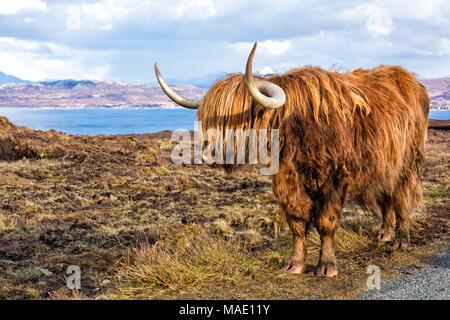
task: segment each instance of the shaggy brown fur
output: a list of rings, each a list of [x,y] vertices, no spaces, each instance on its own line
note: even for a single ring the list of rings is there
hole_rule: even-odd
[[[382,216],[383,222],[378,239],[385,242],[395,240],[394,247],[407,247],[409,239],[410,217],[421,199],[420,174],[424,158],[424,149],[430,101],[425,89],[411,73],[398,66],[381,66],[369,70],[358,69],[349,73],[328,72],[319,68],[307,67],[292,70],[282,75],[276,75],[265,78],[283,88],[287,98],[285,104],[277,109],[266,109],[255,103],[246,88],[243,74],[233,74],[226,79],[218,82],[209,90],[198,110],[198,117],[202,122],[203,130],[211,128],[221,129],[226,138],[226,129],[279,129],[280,141],[280,163],[278,172],[273,177],[273,191],[285,214],[293,235],[293,252],[284,270],[288,272],[299,273],[304,270],[306,253],[305,237],[309,224],[313,223],[321,236],[322,246],[317,275],[333,276],[337,274],[333,239],[344,204],[350,198],[356,199],[362,206]]]

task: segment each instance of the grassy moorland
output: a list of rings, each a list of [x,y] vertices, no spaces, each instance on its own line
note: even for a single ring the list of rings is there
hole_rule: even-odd
[[[291,250],[291,235],[272,196],[270,178],[259,175],[258,168],[248,167],[231,176],[216,168],[202,165],[175,165],[170,160],[170,132],[140,135],[94,136],[70,136],[53,131],[43,132],[13,125],[5,118],[0,118],[0,299],[131,299],[203,298],[208,299],[269,299],[355,298],[365,289],[366,269],[371,263],[381,267],[383,278],[393,278],[405,268],[418,265],[427,257],[448,246],[450,195],[450,131],[430,129],[428,134],[426,170],[423,175],[424,202],[414,218],[411,248],[405,251],[394,251],[387,245],[378,245],[374,239],[380,220],[350,205],[345,210],[337,236],[337,255],[340,273],[336,279],[317,278],[313,273],[318,257],[320,240],[313,229],[308,236],[308,265],[306,275],[289,275],[278,271]],[[66,270],[69,265],[79,265],[82,273],[81,291],[66,289]]]

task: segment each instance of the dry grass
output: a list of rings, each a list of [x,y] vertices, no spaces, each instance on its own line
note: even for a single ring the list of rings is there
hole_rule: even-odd
[[[3,215],[0,215],[0,233],[4,233],[15,228],[15,225],[11,218],[9,219]]]
[[[118,264],[117,269],[118,276],[128,284],[121,286],[119,295],[123,297],[141,297],[150,298],[164,293],[179,292],[202,288],[210,284],[221,285],[234,284],[240,281],[247,281],[254,274],[263,270],[263,264],[250,254],[247,245],[241,241],[234,241],[230,242],[209,234],[205,233],[180,239],[174,242],[160,241],[153,245],[146,243],[132,249],[123,261]]]

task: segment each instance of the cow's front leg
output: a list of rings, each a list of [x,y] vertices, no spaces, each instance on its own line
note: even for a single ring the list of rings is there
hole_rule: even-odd
[[[306,193],[301,191],[298,191],[290,193],[289,201],[282,206],[284,212],[289,226],[293,236],[293,247],[291,255],[285,266],[281,269],[288,273],[301,273],[305,270],[306,262],[306,236],[309,224],[311,220],[311,215],[312,201]]]
[[[303,186],[300,184],[298,174],[293,165],[289,163],[280,162],[278,173],[273,178],[273,191],[284,213],[293,236],[293,246],[292,253],[286,264],[281,270],[290,273],[301,273],[305,270],[306,250],[306,233],[308,225],[311,220],[311,215],[312,201],[309,196],[304,190]]]
[[[326,204],[318,213],[315,220],[316,227],[321,239],[321,247],[319,261],[316,273],[319,276],[333,277],[338,274],[338,270],[335,255],[335,250],[334,237],[338,224],[339,217],[342,209],[338,204]]]
[[[281,269],[288,273],[301,273],[305,270],[306,252],[306,237],[307,223],[303,220],[288,214],[286,214],[287,221],[292,232],[293,236],[293,247],[291,255],[285,266]]]

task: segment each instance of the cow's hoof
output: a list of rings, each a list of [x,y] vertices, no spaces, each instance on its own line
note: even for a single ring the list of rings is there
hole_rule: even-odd
[[[393,244],[393,248],[395,249],[399,249],[404,250],[408,248],[410,243],[409,241],[409,237],[405,236],[400,236],[398,234]]]
[[[377,240],[377,241],[381,243],[385,243],[392,242],[395,238],[395,230],[391,228],[382,228],[378,231]]]
[[[319,262],[316,273],[317,277],[318,276],[332,277],[337,276],[338,272],[337,264],[333,262]]]
[[[297,262],[293,262],[291,261],[287,263],[281,270],[287,273],[295,274],[299,274],[304,272],[303,271],[305,270],[305,264],[303,263]]]

